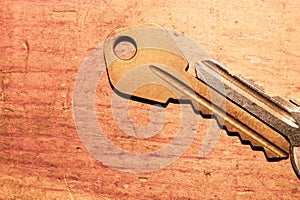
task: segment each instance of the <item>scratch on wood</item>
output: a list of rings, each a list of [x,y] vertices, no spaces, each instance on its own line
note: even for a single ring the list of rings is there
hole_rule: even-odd
[[[67,88],[66,95],[64,95],[65,98],[63,104],[63,108],[61,109],[65,110],[69,109],[68,104],[67,106],[69,94],[69,88]]]
[[[114,12],[120,15],[122,15],[116,11],[106,0],[102,0],[105,4],[106,6],[107,4],[107,8],[108,7]]]
[[[89,2],[84,4],[85,7],[86,5],[88,9],[87,9],[86,13],[81,14],[83,15],[81,22],[79,19],[79,14],[78,17],[77,21],[78,25],[82,25],[86,23],[84,22],[86,22],[88,17],[91,10],[91,5],[90,7],[91,1],[89,1]]]
[[[28,61],[30,48],[28,40],[24,40],[24,41],[23,45],[26,51],[25,64],[25,70],[27,73],[28,69]]]
[[[68,12],[79,12],[76,10],[70,9],[72,10],[54,10],[51,12],[56,12],[60,13],[61,11],[61,13]]]
[[[68,184],[66,179],[66,175],[64,175],[64,182],[70,197],[70,199],[74,200],[74,197]]]

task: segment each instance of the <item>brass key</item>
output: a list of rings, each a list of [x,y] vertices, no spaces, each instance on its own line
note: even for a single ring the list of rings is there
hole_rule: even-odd
[[[129,95],[165,104],[171,99],[187,99],[192,101],[193,106],[205,115],[214,115],[220,126],[231,132],[238,132],[242,140],[250,141],[253,147],[262,147],[267,158],[272,159],[280,159],[287,158],[291,153],[291,162],[296,175],[300,178],[300,108],[295,104],[286,101],[278,97],[270,97],[259,87],[252,82],[229,73],[224,65],[209,58],[203,50],[193,42],[171,31],[166,30],[155,24],[144,24],[116,30],[107,37],[104,46],[104,53],[109,79],[112,85],[118,92]],[[137,51],[129,58],[123,58],[117,54],[116,47],[122,42],[129,42]],[[142,81],[146,83],[133,92],[130,88],[137,83]],[[122,80],[127,77],[126,85]]]

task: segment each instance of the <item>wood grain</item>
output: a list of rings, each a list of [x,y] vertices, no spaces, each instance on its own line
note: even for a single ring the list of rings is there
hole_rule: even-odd
[[[135,174],[120,172],[105,166],[95,159],[87,150],[78,137],[72,115],[72,94],[75,79],[81,64],[90,51],[103,41],[112,30],[129,25],[146,22],[154,22],[166,27],[182,32],[197,41],[213,57],[227,64],[230,71],[251,78],[264,87],[269,95],[278,95],[287,99],[291,97],[300,100],[300,68],[297,61],[300,56],[300,17],[299,12],[300,2],[295,0],[213,1],[182,0],[178,1],[119,1],[115,0],[109,1],[42,1],[0,1],[0,50],[0,199],[300,199],[299,181],[295,176],[288,160],[270,163],[266,161],[262,152],[252,151],[250,146],[241,144],[237,137],[230,137],[223,131],[216,146],[205,159],[198,159],[199,149],[210,121],[199,118],[200,125],[194,142],[185,154],[168,167],[151,173]],[[99,121],[114,142],[129,150],[147,150],[147,145],[154,149],[164,145],[177,130],[180,116],[179,105],[171,104],[166,109],[168,123],[161,134],[145,143],[126,137],[119,141],[121,131],[117,128],[111,113],[110,98],[112,91],[107,81],[107,76],[103,76],[97,91],[96,106]],[[131,102],[129,113],[137,124],[144,125],[149,122],[148,111],[150,106],[137,102]]]

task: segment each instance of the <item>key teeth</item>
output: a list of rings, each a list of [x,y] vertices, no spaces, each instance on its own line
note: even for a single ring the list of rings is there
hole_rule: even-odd
[[[240,75],[232,75],[235,77],[240,81],[244,83],[246,85],[254,90],[263,96],[289,112],[294,111],[300,111],[298,106],[294,105],[293,103],[289,102],[282,98],[278,96],[271,97],[266,94],[264,87],[259,85],[252,79],[247,79],[243,77]]]
[[[261,93],[265,93],[265,91],[263,87],[255,83],[256,82],[252,79],[247,79],[245,78],[241,75],[235,75],[231,73],[227,70],[227,66],[223,63],[219,61],[217,61],[213,59],[209,59],[208,61],[216,65],[227,72],[228,73],[232,76],[236,78],[248,86]]]
[[[212,120],[216,120],[219,125],[220,125],[222,129],[226,131],[229,136],[238,136],[242,144],[246,144],[250,145],[252,150],[265,152],[264,153],[267,159],[268,160],[278,160],[288,158],[288,154],[284,157],[273,152],[263,147],[260,143],[255,140],[252,139],[242,132],[238,131],[236,128],[232,127],[229,123],[224,125],[223,120],[224,119],[219,119],[216,117]],[[195,102],[192,102],[193,106],[196,111],[200,111],[203,118],[207,118],[207,119],[214,115],[211,111],[207,110],[202,110],[204,109]]]
[[[276,97],[271,97],[272,101],[274,102],[281,107],[289,112],[300,112],[300,110],[298,106],[278,96],[274,96]]]
[[[289,112],[296,111],[300,112],[300,111],[299,107],[290,102],[289,102],[282,98],[278,96],[271,97],[266,94],[264,87],[257,84],[255,82],[253,79],[248,79],[244,78],[240,75],[232,75],[247,86],[251,88],[258,93],[267,99],[273,102],[279,106],[280,107]]]
[[[253,79],[247,79],[240,75],[235,76],[236,75],[234,75],[237,79],[244,83],[245,84],[249,87],[253,89],[262,94],[265,94],[265,88],[264,90],[263,86],[261,86],[256,83],[255,82]]]
[[[264,147],[260,143],[255,140],[252,139],[245,134],[241,132],[240,132],[235,128],[230,125],[231,124],[227,124],[223,126],[223,129],[226,130],[227,134],[230,135],[233,133],[236,134],[239,138],[242,144],[246,144],[250,145],[252,150],[259,151],[263,151],[267,159],[267,160],[272,159],[283,159],[288,157],[288,153],[286,157],[283,157],[275,153]],[[216,117],[216,119],[218,122],[220,124],[218,119]]]

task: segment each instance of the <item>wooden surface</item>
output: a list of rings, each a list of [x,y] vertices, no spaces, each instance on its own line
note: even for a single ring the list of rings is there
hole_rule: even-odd
[[[166,27],[182,32],[197,41],[213,57],[227,64],[231,72],[256,80],[271,95],[279,95],[287,99],[291,97],[300,100],[300,68],[298,63],[300,55],[300,28],[299,1],[285,0],[198,1],[194,0],[166,1],[135,0],[127,1],[96,1],[33,1],[0,1],[0,21],[1,25],[0,58],[0,199],[300,199],[300,186],[288,160],[270,163],[266,161],[262,152],[252,151],[250,146],[241,144],[238,137],[229,137],[224,131],[216,146],[205,159],[199,159],[197,156],[210,121],[199,118],[200,124],[194,143],[182,157],[168,167],[151,173],[141,174],[124,173],[108,168],[91,156],[78,137],[72,115],[72,94],[75,79],[81,64],[90,51],[103,41],[112,30],[129,25],[146,22],[154,22]],[[140,144],[128,137],[118,141],[118,135],[123,134],[116,126],[111,113],[110,103],[111,89],[104,75],[97,93],[96,106],[99,121],[112,140],[128,150],[134,150],[136,145],[141,145],[141,151],[148,145],[152,148],[157,148],[168,142],[164,135],[173,134],[178,128],[178,118],[180,111],[178,105],[170,104],[167,109],[167,124],[160,136]],[[144,125],[149,121],[148,113],[149,105],[131,101],[129,112],[137,124]]]

